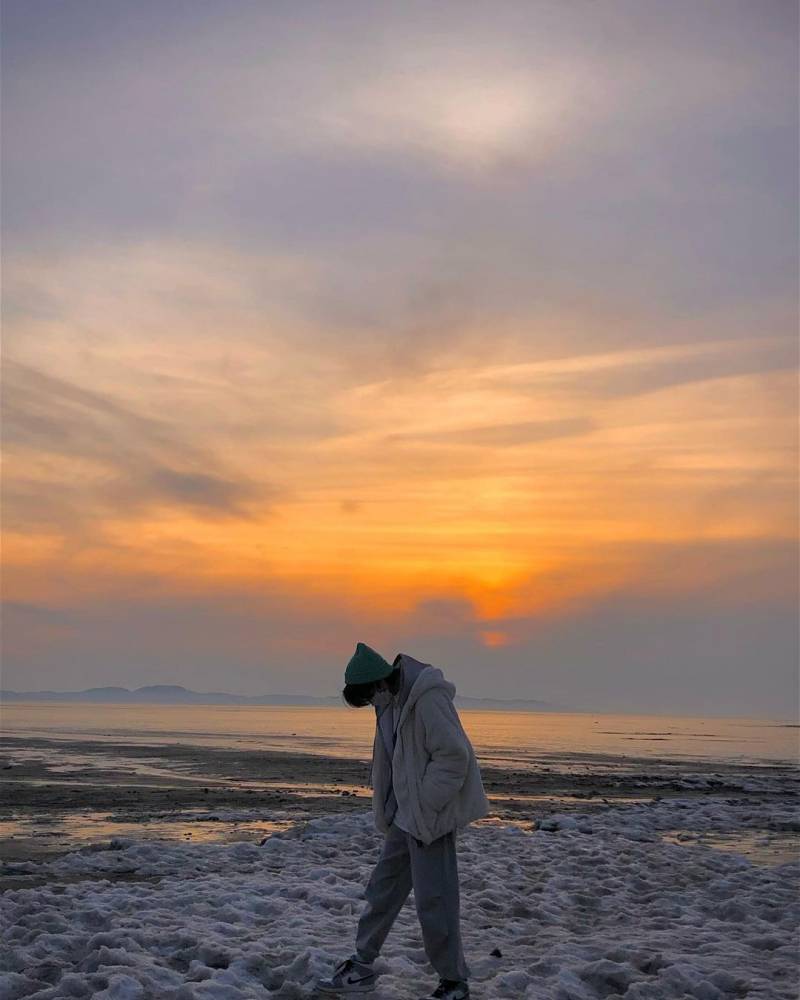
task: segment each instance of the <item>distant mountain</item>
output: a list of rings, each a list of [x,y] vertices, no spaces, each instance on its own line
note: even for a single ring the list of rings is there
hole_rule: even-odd
[[[7,690],[0,691],[0,701],[8,702],[31,701],[85,702],[128,704],[248,705],[320,705],[339,704],[341,699],[337,697],[319,697],[300,695],[279,695],[249,696],[218,692],[197,692],[178,685],[150,685],[131,690],[121,687],[100,687],[74,692],[43,691],[39,692],[18,692]]]
[[[302,695],[280,695],[249,696],[218,692],[197,692],[178,685],[149,685],[132,690],[122,687],[99,687],[73,692],[44,691],[32,692],[0,691],[0,701],[5,703],[34,701],[133,704],[214,705],[314,705],[327,706],[342,704],[340,695],[323,697]],[[546,711],[561,710],[543,701],[526,700],[476,699],[457,695],[455,701],[459,707],[467,709],[482,709],[504,711]]]

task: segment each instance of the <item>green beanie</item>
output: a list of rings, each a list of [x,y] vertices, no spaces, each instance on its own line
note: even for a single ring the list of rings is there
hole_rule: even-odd
[[[379,654],[366,644],[358,642],[354,653],[347,665],[345,673],[345,684],[361,684],[379,680],[388,676],[392,671],[392,666]]]

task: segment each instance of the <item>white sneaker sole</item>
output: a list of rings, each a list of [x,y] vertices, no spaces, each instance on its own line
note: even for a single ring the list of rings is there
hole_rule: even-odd
[[[354,984],[340,987],[317,984],[316,989],[317,992],[333,996],[340,996],[348,994],[373,992],[376,988],[376,982],[362,984]]]

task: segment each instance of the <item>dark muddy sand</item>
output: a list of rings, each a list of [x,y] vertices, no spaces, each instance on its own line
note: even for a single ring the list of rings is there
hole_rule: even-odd
[[[203,841],[260,840],[267,834],[325,813],[361,812],[370,807],[369,761],[304,753],[247,751],[183,745],[8,737],[0,745],[0,863],[36,860],[121,837]],[[482,773],[492,812],[486,823],[534,825],[554,812],[602,810],[619,801],[691,796],[782,799],[797,793],[797,770],[782,764],[747,765],[691,760],[664,760],[576,753],[546,755],[535,769],[519,770],[482,766]]]

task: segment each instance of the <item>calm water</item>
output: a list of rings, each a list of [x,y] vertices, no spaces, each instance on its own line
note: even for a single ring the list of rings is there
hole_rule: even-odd
[[[1,706],[0,719],[4,735],[97,740],[143,744],[185,744],[209,747],[261,750],[289,750],[368,759],[371,753],[374,719],[372,709],[350,710],[344,707],[216,706],[179,706],[60,704],[36,702]],[[481,760],[525,768],[543,761],[567,760],[595,754],[634,757],[674,758],[743,763],[798,762],[800,729],[765,720],[674,717],[669,716],[509,712],[461,710],[461,719]]]

